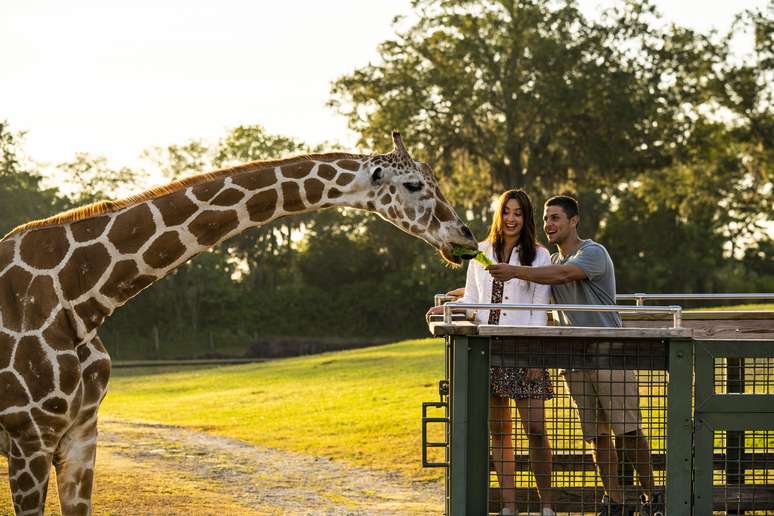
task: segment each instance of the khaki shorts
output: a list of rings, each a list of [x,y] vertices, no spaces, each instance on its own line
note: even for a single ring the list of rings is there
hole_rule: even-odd
[[[564,373],[566,384],[578,410],[584,439],[588,441],[603,435],[609,435],[611,428],[616,436],[641,429],[642,422],[639,404],[638,378],[635,372],[628,370],[569,370]]]

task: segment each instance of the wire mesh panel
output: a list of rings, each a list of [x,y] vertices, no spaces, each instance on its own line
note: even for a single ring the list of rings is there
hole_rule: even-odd
[[[774,355],[771,341],[757,340],[741,341],[719,340],[697,341],[696,368],[696,448],[697,471],[696,475],[697,509],[713,514],[774,514],[774,413]]]
[[[631,511],[640,511],[643,502],[652,502],[647,510],[662,511],[665,502],[666,398],[667,390],[666,343],[652,339],[604,339],[504,337],[493,337],[490,347],[489,451],[490,455],[489,512],[496,514],[540,513],[542,508],[550,507],[560,514],[598,514],[606,505],[619,503]]]

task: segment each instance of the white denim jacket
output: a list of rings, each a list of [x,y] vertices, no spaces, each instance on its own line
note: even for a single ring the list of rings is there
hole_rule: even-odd
[[[469,260],[468,265],[465,289],[465,295],[456,302],[462,303],[491,303],[493,278],[482,265],[474,260]],[[502,303],[517,304],[548,304],[550,296],[550,286],[539,284],[518,279],[512,279],[505,282]],[[543,326],[547,324],[547,315],[545,311],[516,310],[502,310],[499,325],[512,325]],[[538,245],[535,259],[531,266],[540,266],[551,265],[550,255],[546,248]],[[497,262],[491,242],[486,241],[479,244],[479,250],[483,251],[493,262]],[[478,324],[488,324],[489,310],[476,310],[475,319]],[[515,247],[509,261],[509,265],[520,265],[519,254]]]

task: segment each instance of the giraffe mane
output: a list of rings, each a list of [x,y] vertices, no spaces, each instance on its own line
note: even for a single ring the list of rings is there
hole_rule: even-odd
[[[319,153],[300,155],[282,159],[257,161],[252,162],[186,177],[174,181],[119,200],[105,200],[74,208],[49,217],[28,222],[18,226],[6,234],[2,240],[14,235],[28,230],[74,222],[118,211],[124,208],[161,197],[187,187],[197,185],[218,178],[244,172],[277,167],[301,161],[315,160],[328,162],[343,159],[362,159],[363,155],[340,153]]]

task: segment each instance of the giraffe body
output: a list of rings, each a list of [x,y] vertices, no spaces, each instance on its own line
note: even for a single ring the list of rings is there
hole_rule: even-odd
[[[323,154],[250,164],[186,179],[123,201],[102,203],[16,228],[0,242],[0,451],[8,460],[12,496],[16,514],[42,514],[51,465],[56,466],[59,496],[64,514],[90,514],[99,404],[106,394],[111,361],[96,331],[115,309],[195,255],[240,232],[287,215],[336,206],[348,206],[371,211],[436,247],[448,262],[460,263],[451,253],[453,243],[477,249],[474,237],[445,201],[428,166],[412,160],[395,133],[396,150],[384,155]]]

